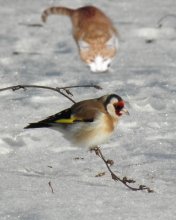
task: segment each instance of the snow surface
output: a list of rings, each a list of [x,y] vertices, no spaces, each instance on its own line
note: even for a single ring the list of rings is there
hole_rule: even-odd
[[[109,93],[117,93],[127,101],[127,107],[130,113],[130,117],[123,117],[118,127],[118,132],[106,143],[101,147],[106,158],[114,159],[113,171],[122,176],[132,177],[140,184],[145,184],[156,191],[155,193],[139,192],[132,192],[119,183],[112,180],[105,166],[99,158],[85,149],[74,148],[57,132],[48,129],[22,130],[30,122],[42,119],[72,105],[70,101],[53,91],[36,89],[20,90],[15,92],[7,91],[0,93],[0,107],[1,115],[0,140],[0,220],[54,220],[89,219],[134,220],[149,219],[172,220],[176,218],[176,123],[176,17],[169,16],[162,20],[162,28],[157,28],[160,18],[169,14],[176,14],[176,0],[131,0],[108,1],[97,0],[95,5],[98,6],[110,16],[120,31],[120,50],[114,62],[110,74],[90,73],[88,68],[80,61],[76,46],[71,35],[71,25],[67,17],[51,16],[43,27],[30,26],[30,24],[41,23],[40,16],[43,9],[53,5],[63,5],[75,8],[90,3],[94,5],[95,1],[67,0],[62,1],[46,0],[0,0],[0,70],[1,88],[13,85],[24,84],[32,84],[49,86],[53,87],[93,83],[102,86],[104,90],[99,90],[83,88],[71,90],[76,101]],[[106,171],[106,175],[98,178],[94,176],[101,171]],[[54,194],[48,184],[50,180]]]

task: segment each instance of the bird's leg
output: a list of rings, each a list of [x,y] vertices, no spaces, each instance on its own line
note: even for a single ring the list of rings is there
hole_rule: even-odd
[[[99,147],[97,146],[93,146],[95,147],[90,148],[90,152],[95,151],[95,154],[101,158],[105,164],[107,168],[110,173],[113,180],[115,181],[119,181],[125,185],[125,186],[134,191],[145,190],[149,191],[147,192],[153,192],[153,190],[149,189],[151,188],[144,186],[146,185],[141,185],[138,187],[133,187],[128,184],[132,183],[136,183],[135,182],[133,179],[129,179],[126,177],[121,178],[116,175],[111,169],[110,166],[114,164],[113,160],[106,160]]]

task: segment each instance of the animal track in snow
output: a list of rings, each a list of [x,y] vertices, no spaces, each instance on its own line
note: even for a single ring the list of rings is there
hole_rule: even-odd
[[[149,27],[142,27],[144,28],[140,28],[133,31],[133,35],[138,37],[143,38],[146,40],[150,40],[165,39],[176,39],[176,30],[174,28],[170,27],[157,28]]]

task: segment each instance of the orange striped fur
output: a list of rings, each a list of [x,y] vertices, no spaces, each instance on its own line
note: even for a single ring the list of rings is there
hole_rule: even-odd
[[[117,37],[117,32],[110,19],[99,9],[93,6],[87,6],[76,9],[72,9],[64,7],[52,7],[45,10],[42,14],[42,22],[46,22],[48,16],[53,14],[58,15],[64,15],[69,16],[72,22],[73,28],[73,36],[78,46],[79,51],[81,59],[87,64],[88,64],[93,72],[102,72],[107,70],[111,62],[117,51],[118,44]]]

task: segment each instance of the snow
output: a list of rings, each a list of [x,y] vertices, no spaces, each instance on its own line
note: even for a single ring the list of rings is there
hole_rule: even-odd
[[[94,153],[90,153],[87,149],[73,148],[62,136],[59,132],[47,129],[26,130],[22,129],[30,122],[40,120],[61,110],[68,107],[72,104],[69,100],[53,91],[37,89],[18,90],[14,92],[6,91],[0,93],[0,109],[1,115],[0,138],[0,220],[55,220],[86,219],[136,220],[147,219],[174,220],[176,215],[176,186],[176,137],[175,132],[176,116],[176,80],[175,76],[176,66],[176,16],[167,16],[162,22],[162,27],[158,28],[158,22],[163,16],[176,13],[176,0],[152,0],[96,1],[66,0],[42,0],[14,0],[0,0],[1,7],[0,12],[1,23],[0,36],[0,70],[1,88],[21,84],[30,84],[50,86],[54,87],[94,83],[100,85],[104,90],[96,90],[92,88],[71,89],[76,101],[99,96],[110,93],[116,93],[126,100],[130,116],[123,117],[119,123],[117,131],[109,141],[102,145],[102,150],[106,158],[114,159],[113,171],[121,176],[127,176],[135,179],[137,184],[144,184],[154,189],[155,193],[139,192],[132,192],[121,184],[112,180],[103,163]],[[43,27],[30,26],[30,24],[41,24],[40,17],[42,10],[52,5],[63,5],[75,8],[89,3],[94,4],[106,12],[112,19],[120,34],[120,50],[112,66],[110,73],[90,73],[89,69],[80,61],[75,43],[71,35],[71,25],[67,17],[51,16]],[[94,177],[100,172],[107,172],[103,177]],[[55,193],[51,193],[50,181]]]

